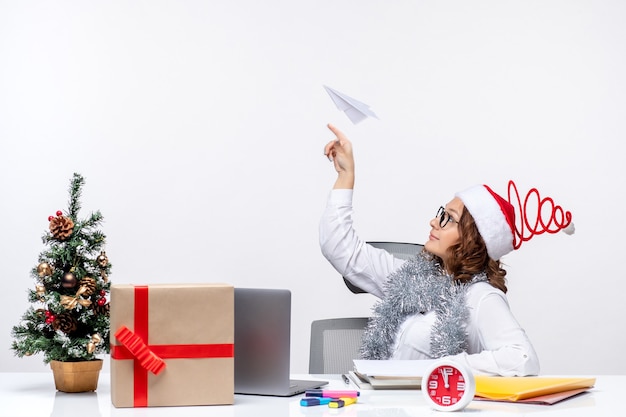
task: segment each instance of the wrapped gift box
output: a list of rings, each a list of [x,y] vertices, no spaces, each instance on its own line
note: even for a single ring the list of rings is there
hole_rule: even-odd
[[[111,288],[110,314],[111,326],[111,397],[113,405],[117,407],[187,406],[234,404],[234,287],[226,284],[183,284],[138,286],[114,284]]]

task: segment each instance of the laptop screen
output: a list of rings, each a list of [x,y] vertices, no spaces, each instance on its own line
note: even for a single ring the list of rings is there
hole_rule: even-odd
[[[298,394],[307,389],[314,388],[327,384],[327,381],[290,381],[290,341],[291,319],[291,291],[283,289],[235,288],[235,329],[234,333],[235,355],[234,365],[235,371],[235,393],[248,394],[286,396]]]
[[[290,359],[291,294],[289,290],[273,289],[235,288],[235,392],[240,393],[269,394],[289,389]]]

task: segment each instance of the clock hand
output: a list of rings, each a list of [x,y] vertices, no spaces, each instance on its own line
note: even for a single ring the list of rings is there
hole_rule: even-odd
[[[444,386],[445,388],[449,388],[448,371],[446,368],[443,368],[441,371],[444,381]]]

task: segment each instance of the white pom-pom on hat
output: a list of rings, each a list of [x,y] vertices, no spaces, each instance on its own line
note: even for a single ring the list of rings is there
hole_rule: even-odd
[[[571,235],[575,233],[575,228],[574,223],[570,223],[568,226],[562,229],[563,232],[569,235]]]

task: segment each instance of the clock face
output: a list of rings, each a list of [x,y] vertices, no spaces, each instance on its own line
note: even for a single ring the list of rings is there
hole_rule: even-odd
[[[431,371],[426,374],[422,383],[422,389],[426,397],[435,409],[452,411],[462,409],[473,399],[474,393],[474,385],[471,373],[462,371],[459,367],[452,364],[441,364],[434,367]]]

